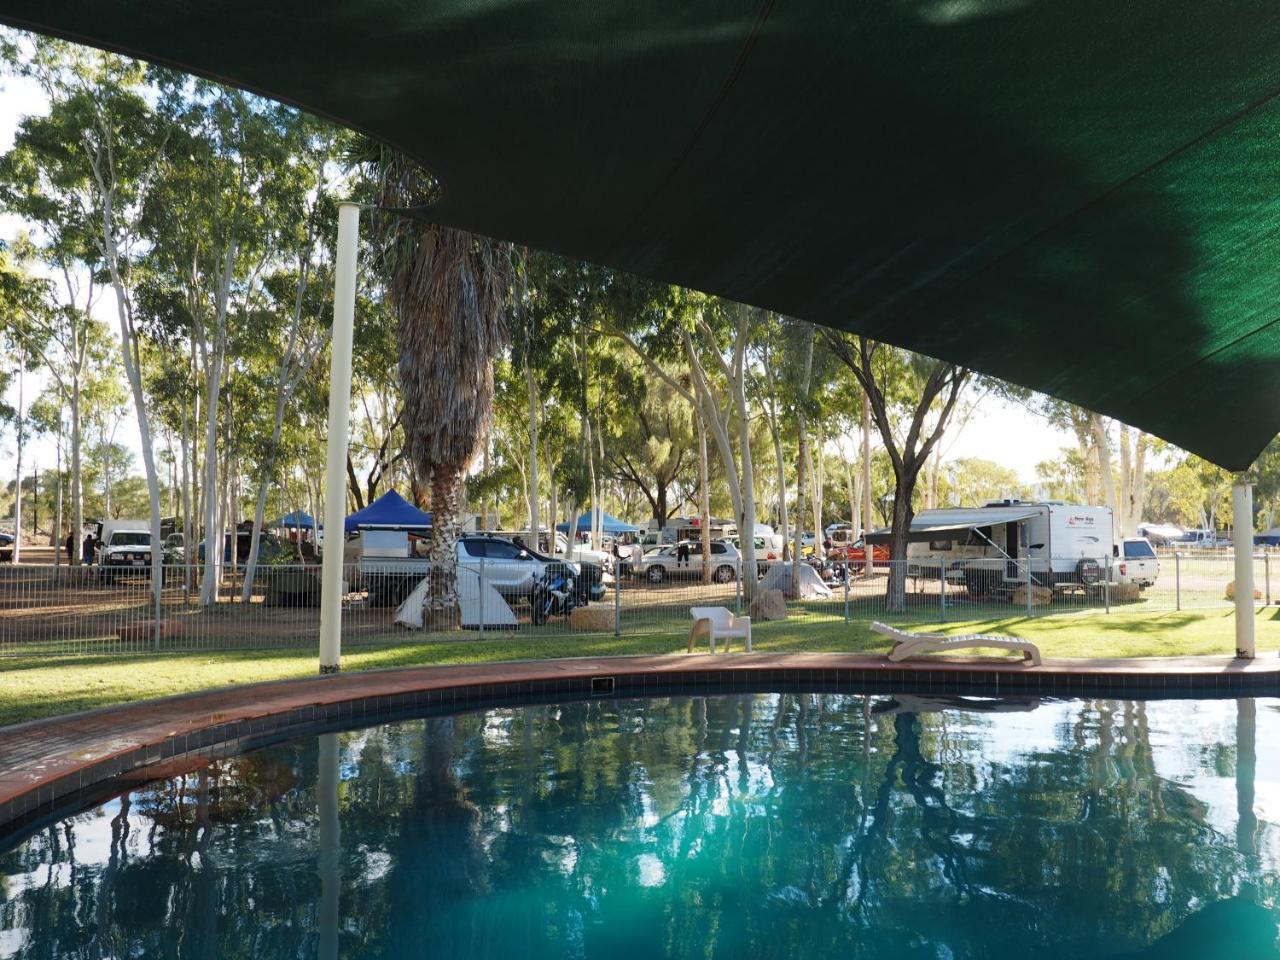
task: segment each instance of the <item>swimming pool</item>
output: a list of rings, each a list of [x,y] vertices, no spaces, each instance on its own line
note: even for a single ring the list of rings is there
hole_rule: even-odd
[[[121,956],[171,957],[772,958],[1278,957],[1280,800],[1280,700],[1057,700],[789,693],[567,702],[402,721],[271,746],[138,789],[39,830],[0,856],[0,957]]]

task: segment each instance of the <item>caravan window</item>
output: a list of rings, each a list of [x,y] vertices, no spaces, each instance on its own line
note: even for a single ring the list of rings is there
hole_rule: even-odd
[[[989,525],[970,529],[964,545],[971,546],[981,547],[990,545],[992,541],[992,529]]]
[[[929,549],[935,551],[950,551],[952,548],[952,539],[934,539],[929,541]]]

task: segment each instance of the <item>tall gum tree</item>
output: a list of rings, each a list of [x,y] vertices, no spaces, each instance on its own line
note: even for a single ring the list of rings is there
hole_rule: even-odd
[[[892,464],[895,483],[890,541],[890,572],[886,593],[886,606],[889,612],[904,612],[906,605],[906,557],[910,526],[914,515],[913,500],[919,475],[946,430],[961,393],[971,376],[968,370],[955,365],[917,355],[862,337],[824,330],[823,337],[830,350],[853,374],[867,397],[870,413]]]
[[[13,67],[38,83],[51,105],[45,116],[25,118],[15,142],[15,150],[24,150],[41,173],[42,183],[55,184],[67,212],[81,231],[85,269],[106,274],[113,296],[123,365],[134,406],[151,509],[152,564],[151,578],[154,601],[158,606],[161,586],[160,507],[159,483],[149,411],[142,376],[141,349],[134,298],[138,264],[144,244],[140,223],[144,204],[165,147],[164,129],[144,94],[144,69],[133,61],[48,38],[38,37],[20,42],[10,61]]]

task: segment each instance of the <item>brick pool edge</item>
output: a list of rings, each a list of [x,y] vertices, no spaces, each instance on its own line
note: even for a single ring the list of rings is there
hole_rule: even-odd
[[[391,669],[253,684],[136,703],[0,728],[0,850],[21,833],[96,800],[147,781],[195,769],[211,760],[300,736],[414,716],[465,711],[500,705],[584,698],[702,693],[807,691],[936,694],[1144,697],[1199,697],[1280,693],[1280,659],[1244,661],[1220,657],[1047,660],[1040,667],[983,658],[891,662],[879,655],[833,654],[735,654],[585,658]]]

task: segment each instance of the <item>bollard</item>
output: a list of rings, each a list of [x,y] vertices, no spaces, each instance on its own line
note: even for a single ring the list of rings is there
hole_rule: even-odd
[[[1180,566],[1181,554],[1177,552],[1174,553],[1175,567],[1175,609],[1180,612],[1181,610],[1181,591]]]
[[[621,609],[620,594],[621,576],[620,565],[616,564],[614,574],[615,587],[614,594],[615,630],[615,638],[620,637],[620,613]]]

